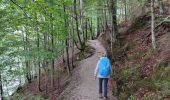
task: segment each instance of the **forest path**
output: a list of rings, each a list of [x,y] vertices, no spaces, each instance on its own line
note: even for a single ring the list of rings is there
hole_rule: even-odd
[[[95,50],[94,54],[90,57],[81,61],[80,60],[79,66],[75,69],[71,78],[71,82],[60,96],[59,99],[60,100],[102,100],[104,99],[99,99],[98,94],[98,82],[97,78],[95,81],[94,76],[94,72],[98,59],[99,59],[98,56],[97,52],[102,52],[100,51],[106,50],[104,48],[98,40],[89,40],[88,43],[88,45],[94,48],[95,48]],[[109,91],[108,96],[109,100],[118,100],[115,97],[111,96],[111,91]]]

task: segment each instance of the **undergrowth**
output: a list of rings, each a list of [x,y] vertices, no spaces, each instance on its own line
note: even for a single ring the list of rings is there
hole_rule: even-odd
[[[170,65],[168,61],[161,61],[155,66],[154,67],[154,71],[152,75],[145,77],[146,78],[141,77],[140,67],[144,64],[144,62],[151,58],[154,54],[159,53],[158,50],[156,51],[152,49],[150,49],[146,51],[137,52],[139,53],[133,53],[128,59],[130,60],[124,64],[121,64],[121,66],[117,68],[114,69],[114,72],[113,79],[116,80],[117,86],[117,91],[112,94],[116,95],[121,100],[136,100],[136,95],[135,95],[141,88],[147,90],[148,90],[148,94],[146,93],[142,98],[142,100],[162,100],[168,96],[170,96]],[[143,57],[143,59],[141,59],[140,63],[134,65],[132,66],[131,64],[127,63],[130,61],[132,61],[140,58]],[[130,45],[128,43],[128,50],[130,50],[134,48],[135,46],[134,44]],[[116,49],[119,50],[121,49]]]

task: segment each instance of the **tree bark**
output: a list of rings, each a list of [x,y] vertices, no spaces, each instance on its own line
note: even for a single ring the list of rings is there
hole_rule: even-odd
[[[117,0],[111,0],[111,5],[112,19],[112,39],[113,37],[112,41],[113,39],[112,43],[113,42],[117,41],[118,36],[117,23],[117,15],[116,17],[117,11],[116,12],[117,8],[116,10],[117,6],[116,8],[117,2]]]
[[[77,7],[77,0],[74,0],[74,13],[75,17],[76,25],[77,34],[80,45],[82,45],[82,43],[79,30],[78,27],[79,27],[78,20]]]
[[[28,59],[28,55],[26,55],[25,63],[26,65],[26,76],[28,83],[31,83],[32,79],[31,78],[31,74],[30,69],[31,71],[30,65],[30,61]],[[28,38],[28,34],[26,32],[26,36],[25,39],[26,37],[25,41],[26,42],[25,45],[24,49],[25,47],[25,52],[28,53],[29,51],[29,47],[28,49],[29,45],[28,47],[29,42]]]
[[[155,36],[154,28],[155,26],[154,23],[155,25],[154,18],[155,20],[154,11],[154,0],[151,0],[151,35],[152,33],[151,37],[152,41],[152,45],[153,49],[156,49],[156,45]]]
[[[88,20],[86,18],[86,23],[85,28],[86,32],[85,33],[85,39],[87,42],[88,38]]]
[[[47,70],[48,66],[48,63],[46,59],[45,58],[43,62],[43,66],[45,73],[45,93],[47,94],[48,85],[47,87],[48,81],[48,75],[47,77],[48,73],[48,68]],[[44,50],[47,51],[47,44],[48,38],[47,40],[48,36],[48,33],[44,32],[43,36],[44,34]]]
[[[55,68],[54,70],[55,64],[54,57],[52,60],[51,75],[51,85],[53,88],[55,83],[54,82],[54,72]],[[54,56],[54,36],[52,32],[52,40],[51,38],[52,46],[52,52]]]
[[[124,4],[125,12],[125,18],[124,16],[126,22],[127,20],[127,0],[124,0]]]
[[[40,49],[39,51],[40,47],[40,37],[38,32],[37,35],[37,40],[38,54],[38,90],[41,91],[41,73],[40,62],[39,55],[40,57],[39,53]]]
[[[67,60],[66,62],[67,64],[67,71],[69,76],[70,74],[70,70],[69,57],[69,50],[68,43],[68,39],[65,40],[66,50],[66,54],[67,58],[66,56]]]
[[[159,12],[161,16],[163,15],[164,11],[164,9],[163,0],[159,0]]]
[[[50,22],[51,26],[50,24],[51,34],[51,44],[52,54],[54,55],[55,46],[54,45],[54,36],[53,29],[54,31],[53,26],[54,28],[52,18],[53,18],[53,14],[51,12],[50,17]],[[53,89],[55,83],[54,82],[54,65],[55,67],[54,63],[55,65],[54,61],[55,63],[54,58],[52,58],[52,62],[51,71],[51,85]]]
[[[99,23],[100,20],[98,16],[97,18],[97,37],[99,37],[100,33],[100,21]]]
[[[84,13],[83,0],[79,0],[80,4],[80,32],[83,36],[83,43],[85,42],[84,38],[85,40],[84,35],[84,30],[83,23],[84,17]]]
[[[67,35],[66,38],[65,42],[66,48],[66,57],[67,61],[66,59],[67,66],[67,70],[69,76],[70,74],[70,66],[69,61],[70,63],[69,58],[69,41],[68,43],[69,39],[69,35]],[[64,30],[66,30],[66,34],[68,34],[68,30],[67,32],[68,28],[67,30],[68,24],[66,17],[65,19],[64,22],[65,20],[65,25],[66,29]],[[64,13],[66,13],[65,5],[63,5],[64,7]]]
[[[94,38],[93,33],[93,25],[92,20],[91,18],[89,25],[91,36],[91,40],[95,39]]]
[[[74,68],[74,28],[72,31],[72,68]]]
[[[2,80],[2,76],[0,72],[0,90],[1,94],[0,92],[1,96],[1,100],[5,100],[3,98],[3,91]]]

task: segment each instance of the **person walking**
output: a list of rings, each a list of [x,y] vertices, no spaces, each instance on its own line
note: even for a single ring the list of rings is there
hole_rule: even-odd
[[[99,98],[103,98],[102,92],[103,94],[103,87],[102,89],[103,85],[104,85],[104,99],[106,100],[108,99],[107,94],[108,80],[110,77],[112,73],[112,69],[110,63],[110,61],[106,55],[106,52],[105,51],[101,52],[99,54],[99,59],[97,63],[97,66],[96,66],[94,74],[96,80],[97,77],[99,81]],[[104,84],[103,83],[104,81]]]

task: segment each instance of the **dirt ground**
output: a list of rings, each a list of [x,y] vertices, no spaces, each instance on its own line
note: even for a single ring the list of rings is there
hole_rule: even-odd
[[[81,61],[80,62],[79,67],[78,67],[75,69],[71,78],[72,78],[72,80],[65,90],[63,91],[58,99],[59,100],[101,100],[103,99],[99,99],[98,94],[98,82],[97,78],[95,81],[94,76],[94,72],[97,62],[98,58],[99,60],[97,52],[99,52],[105,50],[103,46],[102,46],[98,40],[90,40],[89,42],[88,40],[88,45],[93,46],[91,47],[95,48],[95,52],[94,55],[88,58]],[[116,98],[112,96],[110,89],[107,91],[109,91],[108,96],[109,100],[117,100]]]

